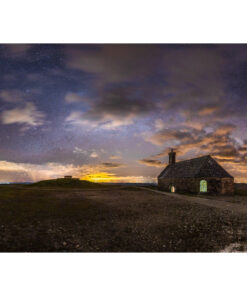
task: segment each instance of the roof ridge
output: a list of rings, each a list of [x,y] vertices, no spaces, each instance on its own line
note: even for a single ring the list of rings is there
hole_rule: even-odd
[[[211,157],[211,155],[203,155],[205,156],[201,156],[193,158],[180,161],[176,162],[175,164],[184,162],[193,160],[201,158]]]

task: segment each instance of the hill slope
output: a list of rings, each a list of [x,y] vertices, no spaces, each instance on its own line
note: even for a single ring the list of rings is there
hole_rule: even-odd
[[[61,179],[56,179],[46,180],[40,181],[29,185],[27,186],[36,187],[53,187],[72,188],[99,188],[103,186],[103,185],[96,183],[91,182],[77,179],[71,179],[59,178]]]

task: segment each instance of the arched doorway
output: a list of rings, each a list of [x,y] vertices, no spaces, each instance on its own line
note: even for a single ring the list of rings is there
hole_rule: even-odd
[[[175,186],[172,185],[171,188],[171,192],[174,193],[175,191]]]
[[[200,183],[200,192],[207,192],[207,181],[205,180],[201,180]]]

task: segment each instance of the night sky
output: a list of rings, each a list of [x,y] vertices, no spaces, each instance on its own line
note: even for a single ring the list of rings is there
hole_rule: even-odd
[[[1,44],[0,52],[0,182],[19,182],[62,177],[69,174],[86,180],[114,182],[155,182],[157,176],[167,162],[167,152],[172,146],[177,152],[177,161],[210,154],[234,176],[237,182],[247,182],[247,45],[75,45],[38,45],[13,45]]]

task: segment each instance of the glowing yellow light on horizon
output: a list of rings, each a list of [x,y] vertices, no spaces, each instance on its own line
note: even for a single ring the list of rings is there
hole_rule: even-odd
[[[118,180],[118,176],[117,178],[114,174],[112,174],[102,172],[91,174],[85,176],[79,179],[93,182],[103,183],[106,182],[113,182]]]
[[[149,179],[142,176],[116,176],[115,174],[104,172],[97,172],[99,173],[94,173],[86,175],[80,178],[82,180],[99,183],[107,183],[105,182],[112,183],[142,183],[149,182]]]

